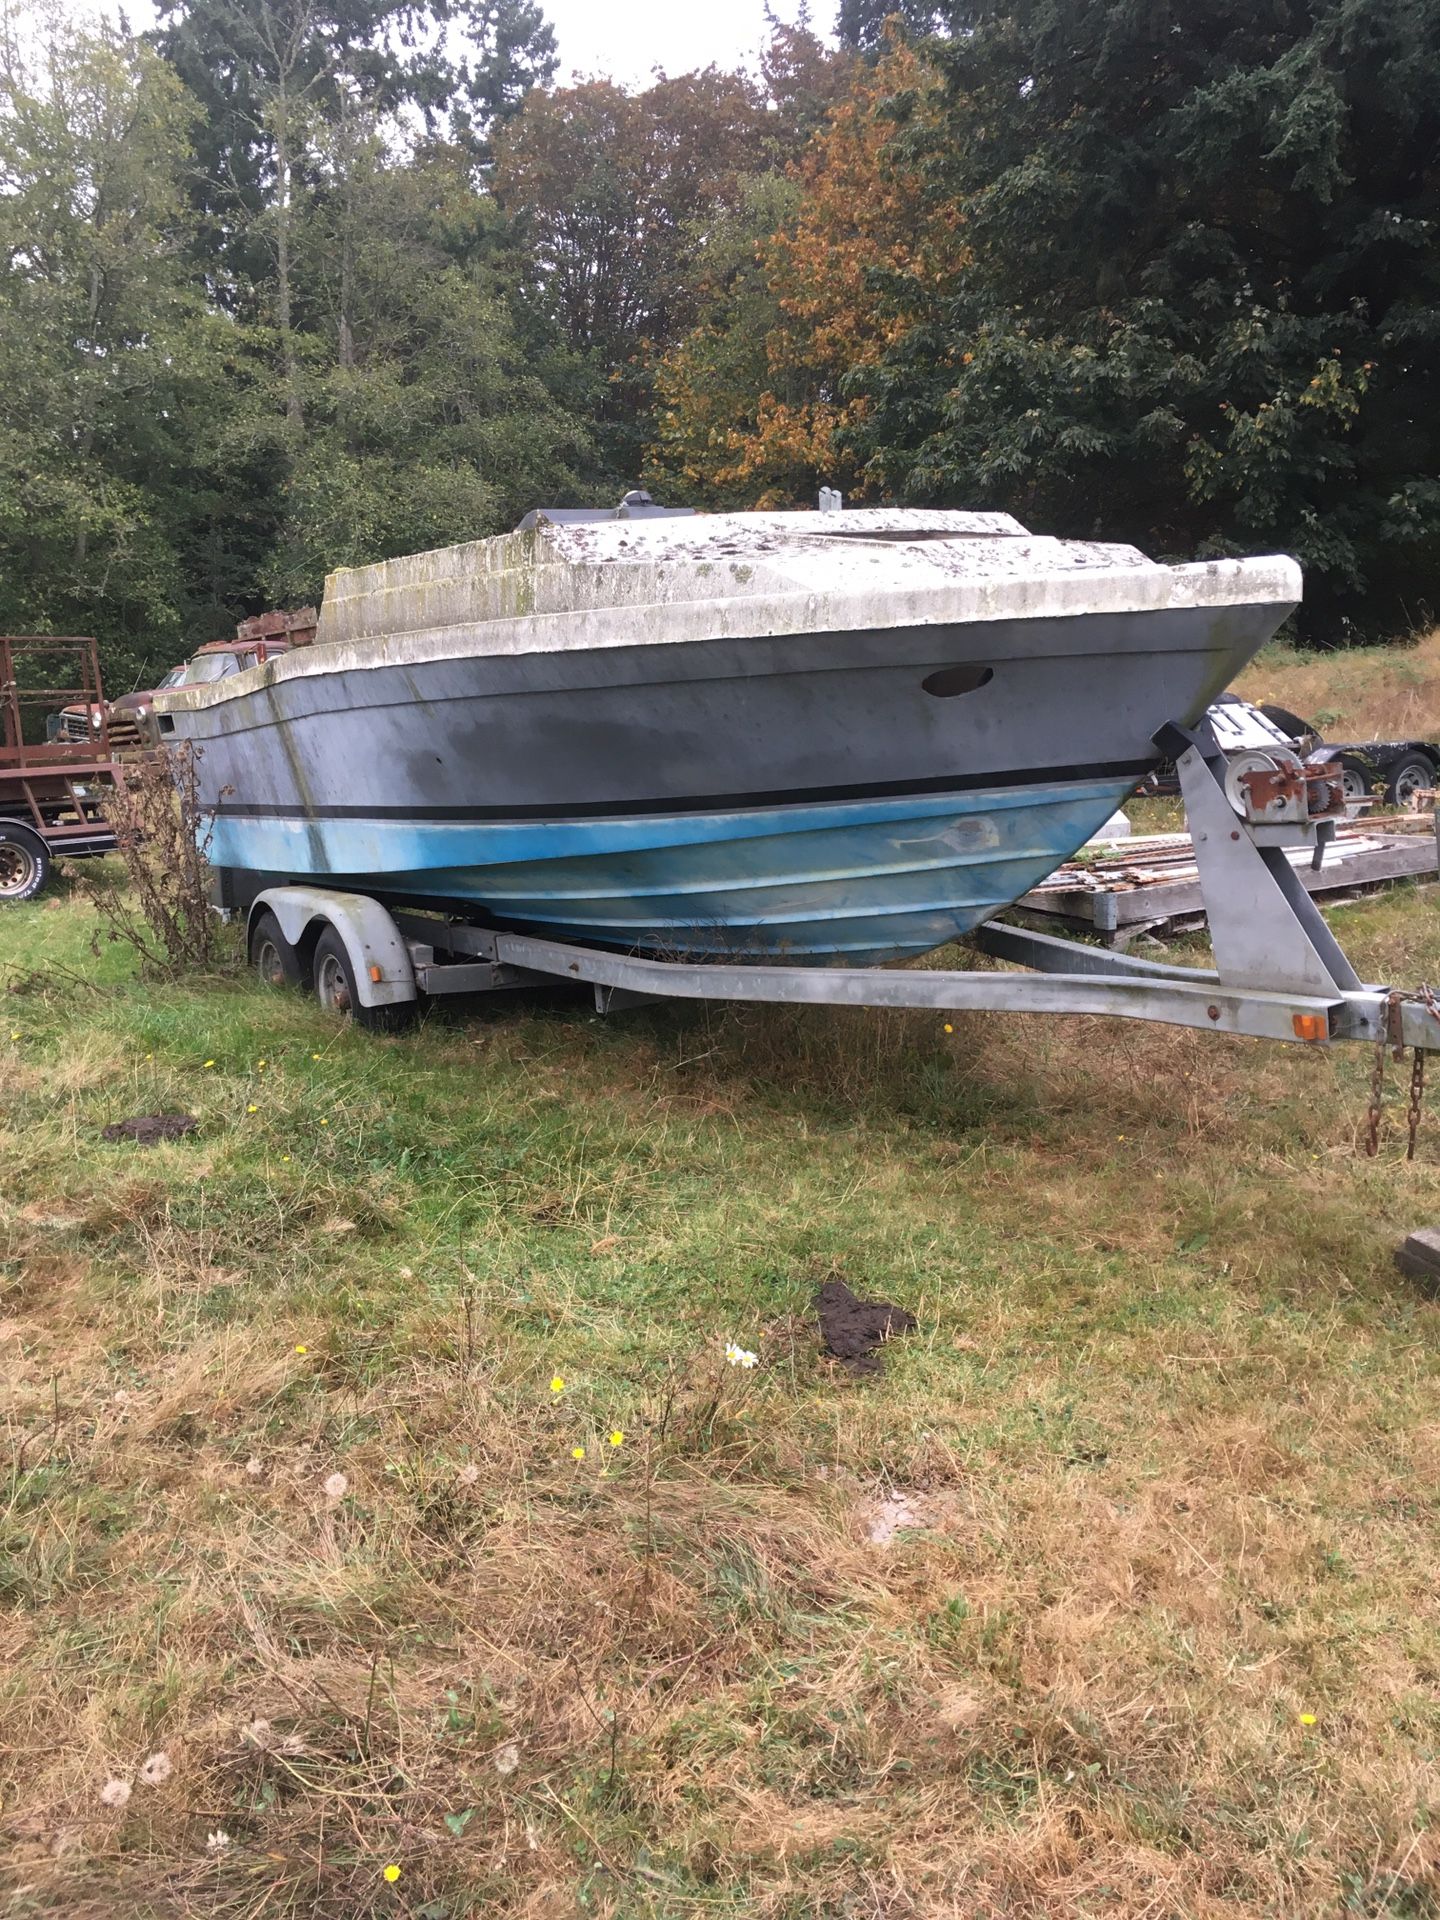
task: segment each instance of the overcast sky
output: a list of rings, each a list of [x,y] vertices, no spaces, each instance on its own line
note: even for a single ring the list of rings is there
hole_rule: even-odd
[[[556,32],[561,63],[560,80],[604,74],[630,86],[644,85],[657,65],[673,75],[713,63],[721,66],[754,65],[757,51],[766,36],[765,0],[539,0]],[[148,0],[123,0],[123,8],[133,28],[140,29],[153,24],[154,10]],[[829,31],[835,10],[835,0],[821,0],[811,6],[816,30]],[[70,0],[76,9],[114,15],[121,10],[122,0]],[[781,20],[794,21],[800,0],[772,0],[772,10]]]
[[[732,67],[742,62],[753,65],[756,52],[766,36],[765,0],[596,0],[539,0],[556,31],[563,78],[604,74],[631,85],[646,81],[656,65],[673,74],[712,64]],[[834,0],[822,0],[812,10],[817,30],[830,28]],[[781,20],[795,20],[798,0],[773,0],[772,9]]]

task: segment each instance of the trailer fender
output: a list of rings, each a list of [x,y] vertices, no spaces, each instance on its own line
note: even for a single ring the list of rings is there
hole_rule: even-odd
[[[361,1005],[374,1007],[404,1004],[417,998],[414,970],[408,949],[388,909],[370,897],[311,886],[284,886],[265,889],[252,901],[247,918],[247,937],[257,915],[267,909],[274,914],[288,942],[308,954],[322,929],[331,927],[343,943],[354,972],[357,994]]]

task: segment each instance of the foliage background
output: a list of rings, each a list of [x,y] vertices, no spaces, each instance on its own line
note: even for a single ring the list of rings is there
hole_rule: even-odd
[[[1440,94],[1440,0],[1196,0],[1011,0],[1002,8],[844,1],[833,38],[776,18],[756,72],[667,74],[634,91],[601,79],[558,88],[555,38],[534,0],[167,0],[152,34],[78,25],[50,0],[0,18],[0,627],[98,633],[112,690],[146,682],[247,612],[317,599],[329,568],[501,530],[544,501],[608,503],[641,480],[672,501],[711,507],[808,504],[822,483],[861,498],[1008,508],[1044,531],[1132,540],[1161,558],[1287,549],[1307,565],[1306,635],[1326,645],[1419,627],[1437,605]]]

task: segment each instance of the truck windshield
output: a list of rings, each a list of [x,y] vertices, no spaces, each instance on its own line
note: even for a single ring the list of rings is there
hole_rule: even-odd
[[[240,661],[232,652],[197,656],[185,667],[182,679],[177,684],[191,686],[212,682],[240,670]]]

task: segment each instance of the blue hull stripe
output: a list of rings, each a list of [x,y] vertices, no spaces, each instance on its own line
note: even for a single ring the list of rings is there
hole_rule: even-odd
[[[1073,853],[1125,798],[1133,783],[1113,779],[724,812],[517,823],[222,817],[213,822],[213,864],[314,879],[334,877],[391,896],[473,904],[494,922],[592,944],[709,956],[874,961],[928,952],[1013,901]]]

